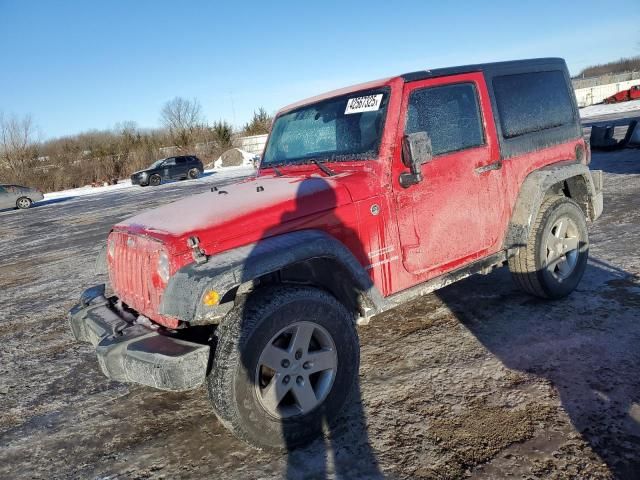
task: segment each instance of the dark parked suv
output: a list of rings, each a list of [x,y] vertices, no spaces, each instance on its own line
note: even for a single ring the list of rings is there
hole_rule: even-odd
[[[202,162],[195,156],[176,156],[158,160],[152,164],[149,168],[133,173],[131,177],[132,184],[138,184],[142,186],[150,185],[155,186],[159,185],[164,180],[197,179],[204,171]]]

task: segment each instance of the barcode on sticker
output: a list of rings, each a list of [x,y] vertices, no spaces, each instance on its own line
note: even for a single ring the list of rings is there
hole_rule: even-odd
[[[380,107],[381,102],[384,94],[377,94],[375,95],[369,95],[360,97],[356,97],[348,99],[344,114],[351,114],[372,111],[377,111]]]

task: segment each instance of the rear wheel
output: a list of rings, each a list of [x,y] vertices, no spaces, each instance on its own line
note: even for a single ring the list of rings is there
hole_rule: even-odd
[[[161,178],[159,175],[155,174],[151,176],[149,180],[149,185],[153,186],[157,186],[161,184]]]
[[[318,289],[295,287],[274,287],[257,293],[243,304],[235,307],[220,327],[212,369],[207,381],[210,400],[218,417],[237,437],[258,448],[283,450],[307,443],[321,434],[325,423],[330,424],[337,416],[357,380],[359,361],[359,346],[353,318],[347,309],[332,296]]]
[[[31,207],[32,206],[32,202],[29,198],[25,197],[20,197],[16,202],[16,204],[17,208],[22,209],[27,209]]]
[[[526,246],[520,247],[515,255],[509,259],[509,268],[517,285],[530,294],[543,298],[562,298],[574,290],[583,276],[587,263],[589,246],[585,215],[581,208],[569,198],[554,196],[546,199],[541,206],[534,224],[530,232]]]
[[[188,174],[188,178],[191,179],[196,179],[199,177],[200,173],[198,169],[197,168],[193,168],[189,170]]]

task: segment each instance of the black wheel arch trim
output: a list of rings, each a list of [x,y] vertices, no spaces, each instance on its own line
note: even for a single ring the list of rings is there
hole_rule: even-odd
[[[592,171],[585,165],[572,160],[555,164],[533,171],[527,176],[522,184],[513,210],[504,242],[504,249],[517,247],[525,245],[533,223],[537,217],[538,211],[548,192],[555,186],[560,185],[567,189],[568,196],[578,203],[585,213],[586,219],[593,221],[598,218],[602,211],[603,205],[602,190],[602,171]]]
[[[317,230],[303,230],[271,237],[209,257],[206,263],[185,266],[173,275],[164,291],[159,313],[186,321],[193,325],[217,323],[232,309],[237,292],[245,286],[253,286],[254,281],[269,275],[287,271],[293,284],[297,273],[301,274],[298,284],[315,275],[325,284],[317,285],[325,288],[351,307],[356,308],[355,316],[370,316],[383,309],[384,299],[366,271],[349,250],[339,240],[324,232]],[[220,304],[211,307],[204,305],[203,298],[209,290],[215,290],[221,297]]]

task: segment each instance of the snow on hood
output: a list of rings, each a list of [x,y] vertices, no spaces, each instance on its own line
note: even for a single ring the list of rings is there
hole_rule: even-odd
[[[313,177],[261,177],[227,186],[218,187],[217,191],[194,195],[158,208],[143,212],[116,225],[115,229],[125,229],[138,233],[185,238],[192,235],[198,235],[204,245],[209,237],[216,241],[258,231],[262,234],[267,231],[285,222],[334,208],[352,201],[349,192],[337,179],[311,176]]]

